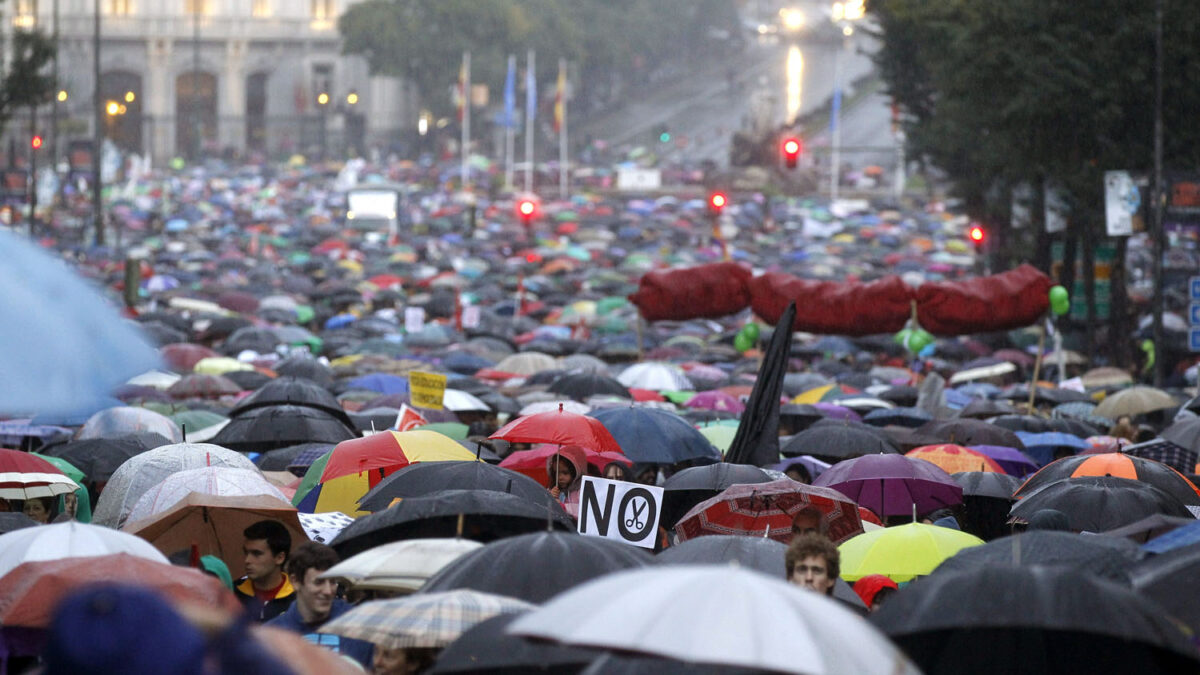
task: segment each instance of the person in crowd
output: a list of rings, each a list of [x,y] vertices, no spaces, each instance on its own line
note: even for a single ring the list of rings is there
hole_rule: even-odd
[[[654,464],[635,464],[632,468],[631,473],[633,477],[632,482],[653,486],[657,485],[658,473],[658,467]]]
[[[1126,439],[1131,442],[1135,441],[1138,435],[1138,429],[1132,422],[1131,417],[1126,415],[1118,418],[1116,422],[1109,430],[1108,435],[1118,438]]]
[[[48,497],[33,497],[25,500],[23,507],[24,514],[33,520],[40,524],[47,524],[54,518],[53,507],[53,499]]]
[[[818,534],[823,536],[827,536],[827,527],[824,521],[821,511],[814,506],[810,505],[806,505],[793,515],[791,531],[794,536],[802,536],[810,534]]]
[[[251,614],[260,622],[268,621],[283,613],[295,599],[295,590],[284,569],[292,543],[290,533],[280,522],[272,520],[264,520],[253,524],[244,531],[243,553],[246,573],[235,586],[234,592]]]
[[[797,482],[807,484],[811,484],[812,480],[812,476],[807,467],[799,463],[795,463],[788,466],[784,472],[786,476]]]
[[[442,650],[434,648],[398,648],[394,649],[376,648],[374,654],[372,669],[373,675],[412,675],[423,672],[431,668]]]
[[[267,622],[267,625],[285,629],[301,634],[309,641],[352,659],[365,668],[372,662],[372,645],[368,642],[317,632],[322,625],[348,611],[351,606],[337,596],[337,584],[333,579],[321,578],[322,574],[339,562],[339,557],[333,549],[326,545],[314,542],[306,542],[295,549],[291,554],[287,564],[287,573],[295,589],[295,601],[283,613]]]
[[[832,596],[834,586],[840,573],[840,555],[836,546],[826,537],[818,533],[810,533],[794,537],[785,554],[785,567],[787,580],[796,585],[828,596]]]
[[[630,479],[627,468],[623,463],[613,461],[606,465],[603,472],[603,477],[607,479],[628,482]]]
[[[558,500],[572,517],[578,517],[580,493],[587,463],[583,448],[576,446],[564,446],[556,453],[547,459],[546,469],[550,480],[549,490],[552,496]]]
[[[853,586],[854,591],[868,608],[870,612],[876,611],[887,598],[898,590],[898,584],[890,578],[880,574],[872,574],[864,577],[856,581]]]

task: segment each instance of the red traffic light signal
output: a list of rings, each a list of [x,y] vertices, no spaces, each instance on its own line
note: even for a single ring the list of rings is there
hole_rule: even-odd
[[[709,197],[708,203],[710,211],[715,214],[720,214],[728,202],[725,194],[721,192],[714,192]]]
[[[797,138],[793,137],[785,138],[782,144],[782,150],[787,168],[796,168],[799,156],[802,150],[802,142]]]
[[[528,227],[531,224],[537,213],[537,205],[535,201],[531,199],[525,198],[518,201],[516,207],[517,215],[523,224]]]
[[[43,139],[41,135],[34,135],[31,139],[31,147],[35,150],[40,149],[43,145]]]
[[[974,225],[968,229],[967,235],[970,240],[977,248],[985,242],[986,238],[986,232],[982,226]]]

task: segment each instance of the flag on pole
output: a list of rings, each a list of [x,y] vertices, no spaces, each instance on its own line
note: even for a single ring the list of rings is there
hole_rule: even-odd
[[[407,404],[403,404],[398,414],[395,428],[399,431],[408,431],[428,424],[428,421],[418,412],[407,406]]]
[[[516,60],[514,56],[509,56],[508,61],[508,67],[504,87],[504,115],[503,119],[505,128],[513,128],[515,125],[515,92]]]
[[[537,86],[535,70],[532,63],[528,63],[526,73],[526,113],[527,119],[531,121],[536,119],[537,99]]]
[[[554,130],[557,134],[562,130],[565,113],[566,77],[565,61],[560,61],[556,87],[554,109]]]
[[[460,123],[464,120],[468,94],[466,90],[467,84],[467,63],[465,54],[460,67],[459,76],[455,91],[455,100],[457,119]]]

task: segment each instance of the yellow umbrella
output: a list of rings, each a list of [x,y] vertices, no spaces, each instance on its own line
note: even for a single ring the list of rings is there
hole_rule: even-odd
[[[193,372],[198,374],[219,375],[231,372],[254,370],[253,365],[228,357],[207,357],[197,362],[194,367]]]
[[[918,523],[912,523],[863,533],[848,540],[839,547],[841,558],[841,577],[849,582],[874,574],[881,574],[899,583],[909,581],[916,577],[930,574],[945,560],[964,548],[982,545],[983,541],[977,537],[954,529]]]

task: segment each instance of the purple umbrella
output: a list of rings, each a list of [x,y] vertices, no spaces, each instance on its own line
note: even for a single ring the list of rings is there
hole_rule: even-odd
[[[745,410],[745,405],[735,397],[721,390],[710,390],[697,393],[684,404],[688,408],[729,412],[740,414]]]
[[[829,419],[857,421],[862,421],[861,415],[846,407],[826,402],[817,402],[812,405]]]
[[[789,458],[766,468],[782,472],[786,472],[791,467],[795,465],[801,465],[808,471],[810,476],[815,479],[832,466],[830,464],[808,455]]]
[[[1017,449],[1003,446],[987,445],[968,446],[968,448],[982,453],[995,460],[1007,474],[1022,478],[1038,470],[1039,466],[1034,460]]]
[[[953,506],[962,503],[962,489],[950,475],[932,463],[895,454],[880,454],[860,457],[840,462],[824,472],[812,484],[835,489],[882,517],[912,515],[915,507],[916,514],[925,514],[940,508]]]

